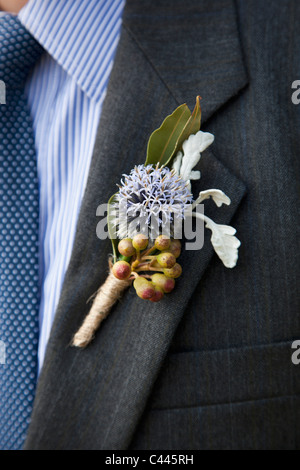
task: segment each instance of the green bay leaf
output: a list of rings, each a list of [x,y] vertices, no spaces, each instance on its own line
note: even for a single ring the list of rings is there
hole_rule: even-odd
[[[190,135],[195,134],[200,130],[201,124],[201,117],[202,113],[201,110],[200,101],[201,97],[197,96],[196,100],[196,104],[192,114],[186,124],[182,132],[179,137],[177,142],[174,154],[177,154],[178,151],[181,150],[183,144],[185,140],[187,140]]]
[[[173,156],[176,150],[178,141],[191,116],[191,112],[186,104],[180,106],[170,115],[164,120],[160,128],[153,132],[149,139],[147,151],[147,158],[145,164],[146,165],[150,164],[162,166],[166,166]]]

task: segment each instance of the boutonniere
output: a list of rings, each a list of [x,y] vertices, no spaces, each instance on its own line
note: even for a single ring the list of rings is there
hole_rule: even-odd
[[[146,162],[133,168],[129,175],[123,175],[118,186],[118,192],[111,197],[108,203],[108,215],[107,220],[113,253],[109,260],[109,273],[106,280],[96,293],[90,310],[81,327],[74,337],[72,344],[77,347],[84,348],[91,342],[102,321],[107,317],[113,306],[127,288],[133,285],[137,295],[144,301],[157,302],[174,290],[177,279],[183,274],[179,259],[184,247],[180,236],[182,225],[188,220],[199,220],[212,232],[211,242],[216,253],[226,267],[233,268],[237,262],[240,242],[235,236],[236,230],[230,226],[217,224],[198,209],[206,199],[211,198],[218,207],[231,204],[229,197],[219,189],[204,189],[195,199],[192,193],[192,180],[200,180],[200,172],[194,169],[206,148],[214,142],[214,135],[200,130],[201,120],[200,98],[198,95],[193,113],[185,103],[177,108],[149,138]]]

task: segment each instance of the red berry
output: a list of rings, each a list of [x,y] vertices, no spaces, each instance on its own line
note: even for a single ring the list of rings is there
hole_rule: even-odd
[[[154,296],[155,292],[155,288],[153,284],[146,279],[142,277],[137,277],[139,278],[136,278],[133,284],[137,294],[139,297],[145,300],[149,300],[150,299]]]
[[[174,279],[170,278],[168,280],[168,277],[164,285],[164,290],[166,293],[170,293],[174,288],[175,287],[175,283]]]
[[[131,267],[129,263],[125,261],[117,261],[113,266],[112,271],[115,277],[120,280],[125,280],[129,278],[131,274]]]
[[[175,285],[175,280],[171,278],[167,278],[164,274],[157,273],[152,276],[152,282],[154,283],[155,287],[158,287],[162,289],[165,293],[169,293],[174,289]]]
[[[151,299],[150,297],[150,301],[154,302],[158,302],[162,299],[164,295],[164,290],[159,287],[157,287],[156,286],[154,295]]]

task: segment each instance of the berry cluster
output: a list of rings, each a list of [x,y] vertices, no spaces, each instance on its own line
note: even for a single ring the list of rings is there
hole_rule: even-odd
[[[125,238],[120,241],[118,245],[118,250],[121,256],[119,260],[113,265],[112,272],[117,279],[122,280],[130,279],[134,280],[133,284],[137,294],[140,298],[154,302],[160,301],[166,293],[170,293],[175,288],[175,279],[181,275],[182,271],[181,265],[177,263],[177,259],[180,255],[181,251],[181,242],[163,235],[159,235],[150,247],[148,237],[142,234],[138,234],[132,238]]]

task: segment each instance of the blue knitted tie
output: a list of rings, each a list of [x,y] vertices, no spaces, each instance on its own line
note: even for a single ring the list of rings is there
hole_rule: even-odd
[[[39,288],[39,270],[38,247],[39,197],[33,127],[24,92],[25,81],[30,71],[44,50],[25,29],[16,17],[6,15],[0,18],[0,84],[1,88],[0,121],[0,446],[0,450],[21,449],[24,442],[31,414],[35,391],[37,366]],[[6,95],[6,104],[2,104]]]

